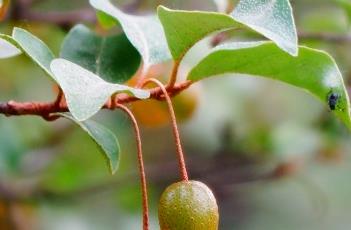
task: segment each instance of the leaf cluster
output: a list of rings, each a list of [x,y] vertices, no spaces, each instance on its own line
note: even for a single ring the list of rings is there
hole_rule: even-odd
[[[197,63],[188,73],[187,80],[194,82],[210,77],[228,74],[243,74],[268,78],[286,83],[307,91],[328,106],[342,122],[351,129],[350,104],[341,73],[333,58],[325,52],[298,45],[298,41],[292,8],[288,0],[273,1],[249,0],[241,0],[232,12],[228,14],[213,12],[173,10],[159,5],[156,15],[137,16],[124,13],[108,0],[90,0],[90,5],[96,9],[99,21],[106,29],[119,26],[124,32],[110,36],[100,36],[84,25],[78,25],[71,29],[63,43],[60,54],[57,58],[40,39],[24,29],[14,28],[12,36],[0,34],[0,58],[8,58],[22,54],[26,55],[46,73],[63,91],[71,115],[67,114],[58,114],[75,122],[95,140],[107,157],[112,172],[116,171],[118,166],[119,148],[117,138],[106,128],[90,120],[112,96],[118,93],[128,93],[139,99],[147,99],[151,96],[149,91],[131,87],[126,84],[141,66],[144,74],[152,65],[172,60],[179,64],[191,48],[198,42],[208,36],[229,30],[245,30],[252,31],[264,37],[268,40],[253,42],[228,42],[212,49],[210,53]],[[336,99],[331,101],[331,95],[337,95]],[[349,6],[343,0],[339,3]]]

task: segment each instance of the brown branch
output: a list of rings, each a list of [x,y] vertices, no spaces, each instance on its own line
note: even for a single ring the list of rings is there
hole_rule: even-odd
[[[55,24],[61,26],[70,26],[75,24],[79,22],[90,22],[94,23],[96,20],[95,11],[91,8],[84,9],[80,10],[74,10],[66,12],[43,12],[32,10],[33,1],[29,0],[17,0],[13,5],[11,14],[9,15],[9,19],[22,20],[26,20],[33,21],[50,23]]]
[[[66,102],[62,99],[61,103],[57,103],[57,101],[51,102],[19,102],[11,101],[3,103],[0,103],[0,114],[3,114],[7,116],[11,116],[34,115],[39,116],[49,121],[54,120],[57,118],[50,115],[61,112],[69,112]],[[186,89],[194,82],[189,81],[185,81],[185,82],[177,84],[173,87],[168,89],[167,90],[170,96],[174,96]],[[132,102],[140,100],[140,99],[127,95],[117,95],[117,100],[118,104],[123,104]],[[158,100],[165,100],[161,89],[158,87],[149,92],[151,93],[150,98]],[[114,105],[109,105],[109,102],[106,102],[102,109],[117,109],[118,106]]]
[[[69,27],[78,23],[96,23],[96,17],[95,10],[92,8],[81,9],[62,12],[43,12],[30,9],[34,3],[39,3],[31,0],[17,0],[13,6],[12,15],[10,15],[10,18],[18,20],[26,20],[39,22],[43,22],[55,24],[64,27],[69,26]],[[142,2],[141,0],[137,0],[123,7],[124,12],[133,13],[140,7]]]
[[[32,21],[36,21],[50,23],[58,25],[66,26],[66,25],[70,26],[80,22],[80,23],[85,22],[89,22],[94,23],[96,22],[96,18],[95,13],[93,9],[83,9],[81,10],[77,10],[66,12],[43,12],[31,11],[21,14],[21,18]]]

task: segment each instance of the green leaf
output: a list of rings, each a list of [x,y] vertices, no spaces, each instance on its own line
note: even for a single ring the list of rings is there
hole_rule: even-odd
[[[262,34],[273,41],[282,49],[294,56],[297,56],[298,50],[297,44],[298,44],[297,34],[292,9],[289,0],[241,0],[235,8],[235,10],[231,14],[234,19]]]
[[[153,15],[149,16],[137,16],[129,15],[124,13],[116,7],[108,0],[90,0],[90,4],[96,9],[105,13],[113,17],[119,21],[126,35],[130,41],[140,53],[143,59],[144,63],[144,68],[147,68],[148,66],[166,61],[170,59],[170,54],[162,27],[157,17]]]
[[[110,29],[118,24],[118,23],[115,18],[114,18],[107,14],[101,11],[97,11],[96,14],[98,21],[103,28],[106,29]]]
[[[73,116],[79,121],[82,121],[88,119],[99,111],[102,107],[113,94],[122,92],[129,93],[140,99],[144,99],[149,98],[150,94],[147,90],[136,89],[122,85],[109,83],[105,81],[96,75],[78,65],[64,59],[54,59],[51,64],[51,70],[57,80],[65,95],[68,107]]]
[[[225,44],[217,48],[193,68],[189,74],[188,79],[196,81],[209,77],[228,73],[247,74],[269,78],[287,83],[305,90],[309,92],[323,102],[329,105],[329,100],[332,93],[337,95],[335,108],[330,107],[335,114],[351,129],[350,110],[350,103],[347,92],[345,88],[342,76],[334,60],[327,53],[305,47],[300,47],[300,53],[298,57],[294,57],[282,51],[271,42],[253,42],[251,43],[235,43]]]
[[[235,22],[230,16],[224,14],[212,12],[188,11],[176,10],[172,10],[162,6],[158,6],[158,15],[162,24],[164,28],[165,33],[172,55],[175,60],[180,60],[193,45],[202,39],[206,36],[215,31],[232,28],[236,28],[240,26],[240,24]]]
[[[90,29],[82,25],[76,25],[69,33],[65,39],[62,47],[60,56],[65,59],[71,61],[96,74],[105,80],[114,83],[122,83],[130,79],[137,70],[140,64],[140,56],[135,48],[133,47],[124,34],[106,37],[101,37],[92,32]]]
[[[9,36],[4,34],[0,34],[0,59],[3,59],[12,57],[20,55],[22,52],[17,43]]]
[[[118,141],[114,133],[102,125],[91,120],[81,122],[72,117],[71,115],[63,113],[58,114],[72,121],[81,127],[94,141],[98,146],[104,155],[108,162],[109,167],[112,174],[114,174],[117,170],[119,165],[120,155],[120,146]]]
[[[242,0],[231,15],[213,12],[172,10],[162,6],[158,6],[158,15],[163,26],[167,40],[173,59],[180,60],[191,47],[206,36],[214,32],[223,30],[240,28],[248,26],[250,28],[272,40],[281,48],[295,57],[298,53],[297,44],[297,35],[291,8],[288,0],[274,1],[262,0],[260,1],[256,0],[252,1]],[[253,6],[253,3],[258,4]]]
[[[41,68],[51,77],[55,79],[53,75],[50,70],[50,65],[51,61],[55,58],[51,50],[39,39],[27,31],[23,29],[19,28],[14,28],[12,36],[15,41],[17,42],[18,46],[22,49],[24,53],[32,59]]]

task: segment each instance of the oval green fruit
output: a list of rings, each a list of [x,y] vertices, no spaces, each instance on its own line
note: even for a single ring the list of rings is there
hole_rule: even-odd
[[[217,230],[219,219],[218,208],[216,200],[211,190],[203,183],[196,181],[182,181],[171,185],[165,190],[160,199],[158,212],[159,218],[159,222],[161,230]]]

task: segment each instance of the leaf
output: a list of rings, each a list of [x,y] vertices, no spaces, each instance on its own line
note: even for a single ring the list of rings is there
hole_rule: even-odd
[[[163,26],[167,40],[173,59],[180,60],[192,46],[209,34],[217,31],[242,28],[247,26],[270,39],[283,49],[292,55],[296,56],[298,51],[297,46],[297,35],[291,8],[288,0],[274,1],[263,0],[259,1],[252,1],[242,0],[231,16],[225,14],[213,12],[195,11],[172,10],[162,6],[158,6],[158,15]],[[258,3],[257,9],[253,5],[249,5],[253,3]]]
[[[256,31],[262,34],[273,41],[282,49],[294,56],[297,56],[298,52],[297,44],[298,44],[297,34],[292,9],[289,0],[240,0],[240,1],[231,14],[235,20],[244,24]]]
[[[213,52],[206,57],[192,69],[188,76],[189,80],[197,81],[209,77],[228,73],[247,74],[269,78],[287,83],[307,91],[328,105],[335,114],[351,129],[350,108],[350,102],[344,84],[342,76],[334,60],[327,53],[309,48],[300,46],[300,53],[298,57],[293,57],[282,51],[271,42],[252,42],[250,43],[233,43],[225,44],[213,50]],[[333,100],[332,95],[337,96]],[[335,108],[332,104],[335,103]]]
[[[83,68],[78,65],[64,59],[54,59],[51,64],[51,69],[65,95],[68,107],[74,118],[80,121],[88,119],[99,111],[111,96],[116,93],[126,92],[131,94],[138,98],[143,99],[149,98],[150,94],[148,91],[133,88],[122,85],[108,83],[96,75]]]
[[[145,68],[148,68],[148,66],[166,61],[170,59],[170,54],[162,27],[157,17],[153,15],[151,16],[135,16],[124,13],[116,7],[108,0],[90,0],[90,4],[95,8],[113,17],[118,20],[122,27],[126,35],[130,41],[139,52],[143,59]]]
[[[172,10],[162,6],[158,6],[158,15],[162,24],[164,28],[165,33],[172,55],[175,60],[180,60],[193,45],[202,39],[206,36],[215,31],[232,28],[237,28],[241,25],[235,22],[231,17],[225,14],[218,13],[212,12],[190,11],[176,10]]]
[[[94,141],[107,159],[110,170],[113,175],[118,169],[120,158],[120,146],[118,141],[116,137],[113,132],[108,129],[100,124],[95,122],[96,121],[89,120],[81,122],[72,117],[71,115],[63,113],[58,114],[72,121],[81,127]]]
[[[9,36],[4,34],[0,34],[0,59],[3,59],[12,57],[20,55],[23,52],[18,48],[18,44]]]
[[[122,83],[130,79],[137,70],[140,64],[140,56],[135,48],[130,43],[124,34],[107,37],[101,37],[92,32],[90,29],[82,25],[77,25],[68,34],[63,43],[60,56],[65,59],[71,61],[96,74],[107,81],[115,83]]]
[[[27,31],[23,29],[19,28],[14,28],[12,36],[15,41],[17,42],[18,46],[22,49],[24,53],[28,56],[44,70],[48,75],[54,79],[55,79],[54,75],[51,73],[50,66],[51,61],[55,58],[54,55],[50,49],[49,49],[45,43],[44,43],[39,39]]]
[[[24,53],[42,69],[44,70],[44,72],[55,80],[55,78],[50,69],[50,64],[54,57],[52,51],[39,39],[27,31],[23,29],[15,27],[12,34],[12,37],[8,36],[9,35],[0,34],[0,47],[1,49],[0,54],[0,58],[7,58],[11,57]]]
[[[110,29],[118,24],[118,23],[115,18],[114,18],[107,14],[101,11],[97,11],[96,14],[98,21],[103,28],[106,29]]]

